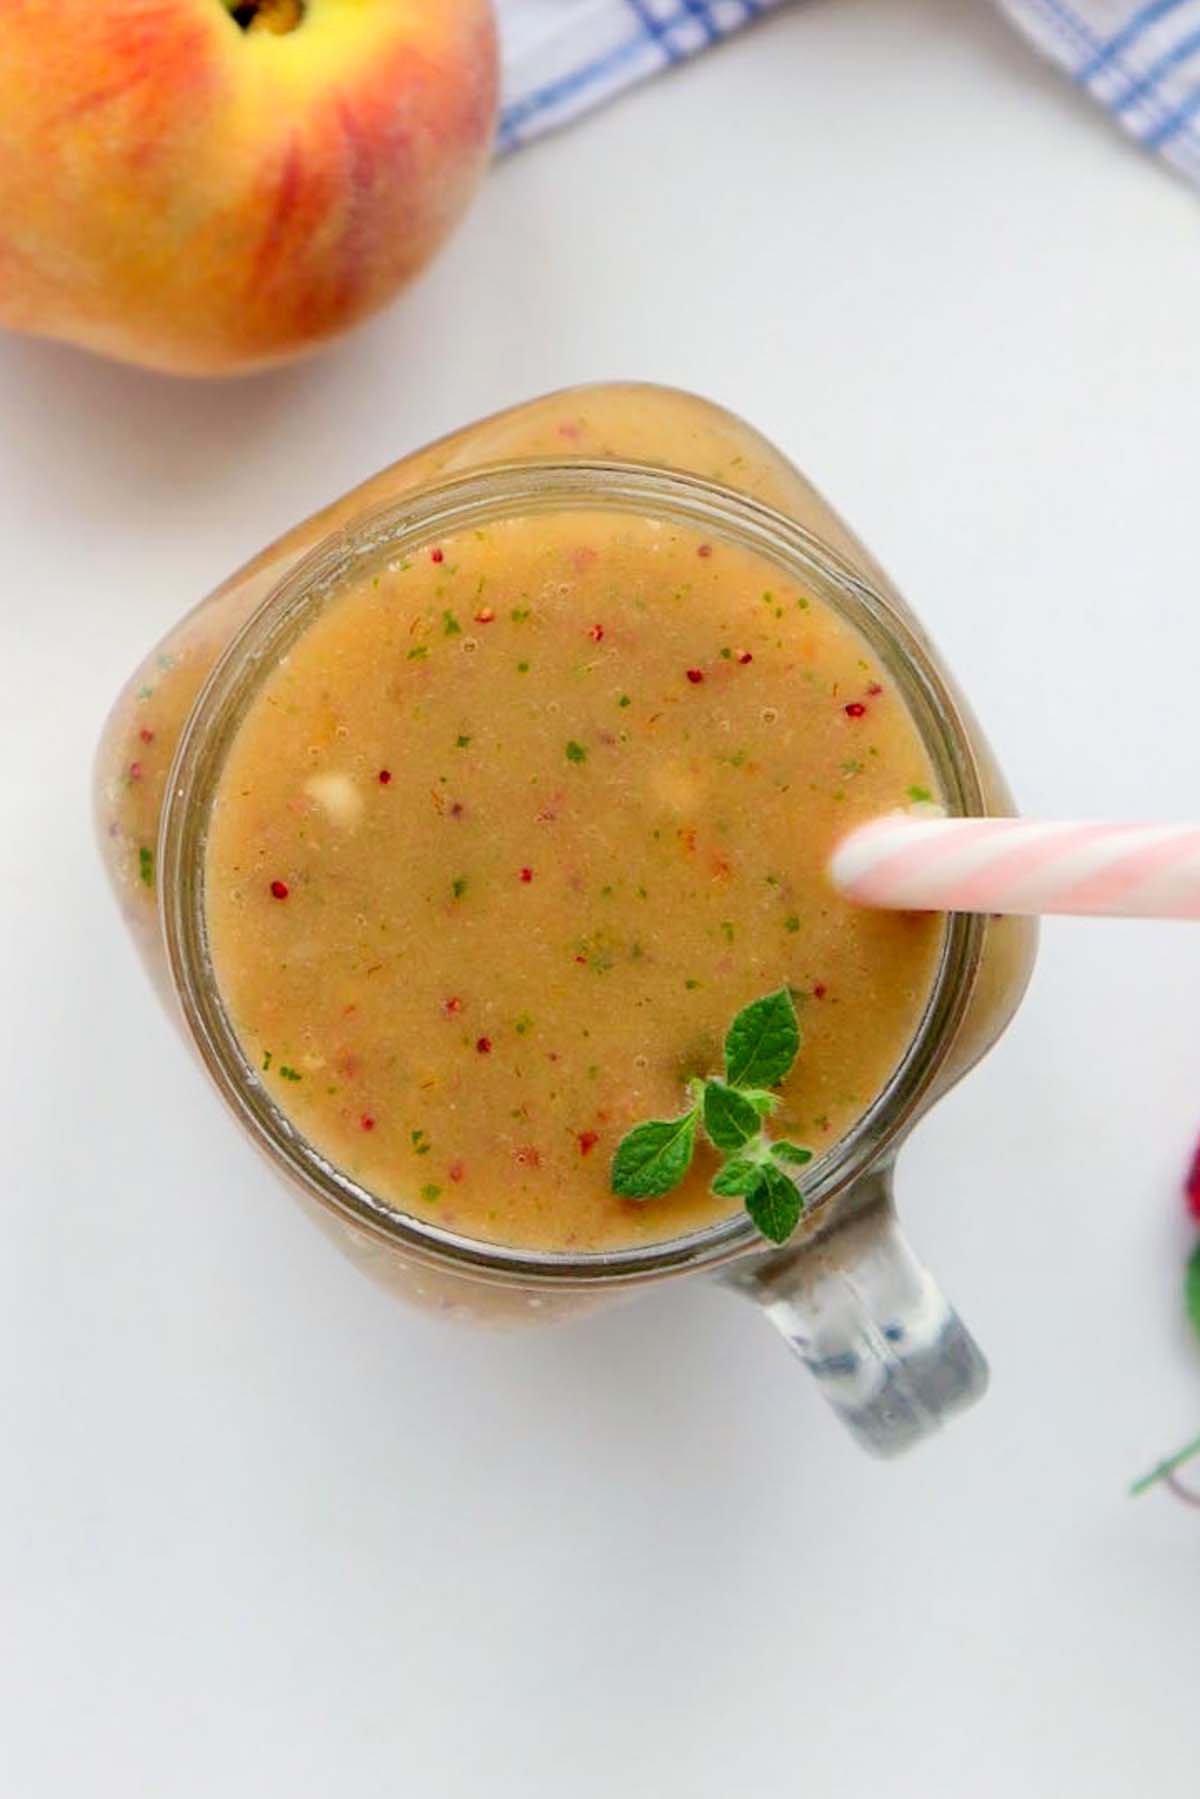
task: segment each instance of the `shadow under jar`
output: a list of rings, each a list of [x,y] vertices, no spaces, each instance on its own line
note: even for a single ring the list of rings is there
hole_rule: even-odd
[[[682,1273],[711,1272],[761,1304],[866,1448],[894,1455],[980,1395],[987,1377],[980,1353],[899,1234],[890,1200],[894,1155],[918,1116],[1000,1035],[1027,982],[1035,938],[1027,922],[858,914],[830,890],[824,872],[835,835],[875,809],[926,793],[955,814],[1012,810],[988,750],[911,615],[822,500],[765,441],[720,408],[669,390],[624,385],[556,394],[474,427],[387,471],[265,552],[164,639],[118,700],[100,749],[97,791],[102,850],[149,967],[179,1009],[210,1076],[250,1136],[354,1258],[404,1296],[448,1312],[492,1321],[556,1319]],[[785,984],[797,996],[803,1041],[795,1072],[782,1085],[778,1130],[811,1145],[800,1230],[782,1250],[765,1244],[738,1204],[710,1192],[717,1164],[703,1149],[678,1192],[642,1203],[618,1199],[607,1186],[612,1150],[633,1123],[682,1109],[687,1076],[717,1072],[721,1030],[739,1006]]]

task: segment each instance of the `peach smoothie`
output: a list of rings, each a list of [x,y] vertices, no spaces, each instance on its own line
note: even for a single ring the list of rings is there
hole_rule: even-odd
[[[250,1134],[351,1255],[410,1298],[487,1315],[557,1316],[599,1300],[595,1256],[609,1287],[689,1241],[705,1266],[755,1249],[710,1184],[716,1163],[702,1146],[683,1185],[644,1203],[611,1192],[611,1154],[632,1125],[678,1111],[689,1078],[718,1072],[722,1034],[739,1008],[782,986],[794,996],[803,1040],[771,1130],[837,1159],[929,1018],[936,1017],[936,1066],[915,1097],[862,1140],[884,1150],[992,1044],[1017,1006],[1036,937],[1027,920],[976,921],[969,946],[952,923],[851,909],[834,894],[824,872],[834,839],[869,815],[925,799],[1004,814],[1012,802],[977,726],[898,593],[827,503],[770,442],[726,410],[689,394],[627,382],[550,394],[470,425],[389,467],[288,531],[175,625],[137,668],[113,708],[97,756],[96,816],[106,870],[145,964]],[[204,685],[231,644],[216,690],[259,662],[237,636],[260,639],[310,554],[371,538],[380,509],[411,549],[354,568],[312,607],[284,654],[270,653],[234,728],[218,727]],[[809,534],[816,574],[755,548],[753,531],[706,531],[697,513],[587,503],[626,464],[670,486],[671,470],[698,477],[737,506],[760,503]],[[551,467],[571,502],[488,512],[481,528],[412,534],[404,520],[435,514],[467,476],[521,495]],[[913,692],[887,667],[900,637],[897,672],[926,658],[935,713],[957,745],[951,765],[912,715]],[[839,1188],[804,1217],[797,1244],[847,1209]],[[187,732],[216,749],[204,778],[178,749]],[[171,932],[186,911],[204,941],[199,964]],[[554,1294],[522,1256],[559,1252]],[[217,1070],[195,1008],[227,1031]],[[170,852],[202,815],[203,857]],[[836,595],[847,581],[869,600],[869,625]]]
[[[738,1209],[709,1190],[717,1162],[703,1151],[681,1188],[645,1204],[614,1196],[608,1170],[618,1140],[636,1120],[678,1112],[688,1078],[717,1070],[723,1033],[739,1007],[787,985],[799,1009],[803,1048],[783,1091],[774,1128],[819,1150],[840,1138],[884,1086],[914,1034],[931,989],[945,929],[941,918],[861,910],[836,895],[825,872],[835,839],[855,822],[934,794],[930,761],[903,702],[856,632],[760,555],[657,520],[580,511],[502,520],[401,557],[332,596],[259,688],[226,753],[208,829],[205,899],[212,968],[249,1066],[298,1129],[327,1158],[389,1205],[467,1236],[533,1250],[596,1251],[682,1236]]]

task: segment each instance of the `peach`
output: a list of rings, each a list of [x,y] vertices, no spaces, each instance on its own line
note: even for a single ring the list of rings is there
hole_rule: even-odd
[[[65,340],[117,358],[181,375],[237,373],[306,354],[381,306],[424,266],[464,211],[487,160],[496,108],[496,45],[489,0],[245,0],[230,9],[214,0],[6,0],[0,56],[0,325]]]

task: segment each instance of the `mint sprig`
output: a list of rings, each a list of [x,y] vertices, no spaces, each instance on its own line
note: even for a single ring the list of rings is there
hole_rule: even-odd
[[[653,1120],[637,1125],[619,1142],[611,1167],[611,1187],[621,1197],[642,1200],[668,1193],[682,1181],[691,1166],[699,1127],[725,1159],[711,1186],[715,1194],[742,1198],[748,1215],[764,1237],[783,1244],[795,1230],[804,1210],[803,1194],[788,1171],[812,1160],[812,1152],[803,1146],[769,1137],[763,1124],[779,1102],[772,1090],[788,1075],[800,1047],[799,1021],[788,989],[779,989],[750,1004],[736,1015],[725,1038],[725,1077],[694,1078],[687,1086],[692,1103],[687,1112],[672,1120]]]
[[[1176,1481],[1177,1470],[1200,1457],[1200,1436],[1167,1458],[1133,1484],[1130,1492],[1136,1496],[1162,1481],[1189,1504],[1200,1506],[1200,1495]],[[1196,1333],[1200,1337],[1200,1244],[1191,1253],[1185,1272],[1184,1291],[1185,1310]],[[1196,1160],[1200,1164],[1200,1151]]]

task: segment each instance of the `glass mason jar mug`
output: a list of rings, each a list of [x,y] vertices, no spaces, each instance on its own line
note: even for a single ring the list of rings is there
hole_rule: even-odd
[[[781,1249],[767,1244],[742,1212],[662,1240],[615,1248],[535,1250],[469,1236],[403,1207],[333,1161],[289,1117],[238,1038],[214,971],[204,884],[214,799],[231,746],[264,684],[319,618],[364,577],[448,539],[510,521],[575,516],[647,520],[755,554],[854,628],[906,706],[949,810],[967,815],[1012,810],[987,747],[911,615],[828,508],[778,454],[739,421],[699,400],[658,389],[617,387],[554,395],[472,428],[393,468],[284,539],[215,594],[163,641],[119,698],[100,749],[97,794],[102,850],[149,967],[178,1008],[205,1067],[243,1128],[342,1246],[373,1275],[416,1303],[491,1322],[555,1320],[674,1276],[707,1271],[759,1303],[810,1369],[845,1423],[873,1453],[897,1454],[982,1393],[987,1371],[978,1349],[901,1236],[891,1202],[896,1151],[916,1120],[995,1040],[1018,1004],[1032,961],[1034,934],[1027,921],[949,917],[925,1009],[896,1069],[851,1127],[804,1171],[805,1213],[797,1235]]]

